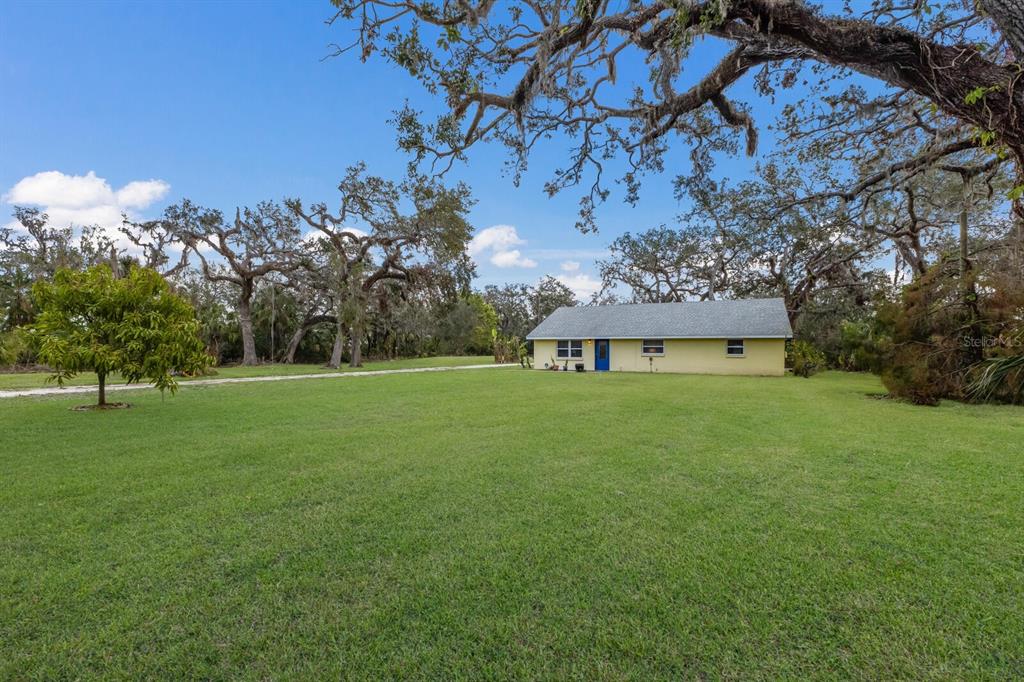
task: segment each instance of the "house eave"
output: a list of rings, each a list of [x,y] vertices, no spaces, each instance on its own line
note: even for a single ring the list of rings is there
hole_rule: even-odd
[[[740,333],[721,335],[679,336],[652,334],[643,336],[590,335],[586,336],[537,336],[529,335],[525,338],[530,341],[555,340],[587,340],[591,339],[628,340],[662,339],[667,340],[727,339],[732,338],[755,339],[793,339],[793,334],[781,335],[752,335]]]

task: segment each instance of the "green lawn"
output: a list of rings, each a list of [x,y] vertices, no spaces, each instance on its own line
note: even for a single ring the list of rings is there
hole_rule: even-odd
[[[441,356],[387,361],[365,362],[363,367],[354,369],[345,366],[337,370],[327,368],[321,365],[301,364],[280,364],[249,366],[234,366],[211,368],[211,372],[208,376],[194,377],[200,379],[250,377],[380,370],[426,367],[457,366],[494,363],[493,356]],[[0,373],[0,390],[31,389],[58,386],[55,382],[46,383],[51,374],[44,372],[24,372],[22,373]],[[66,385],[92,385],[98,383],[95,373],[88,372],[79,375],[66,382]],[[115,375],[107,382],[111,384],[124,383],[120,376]],[[189,381],[188,377],[180,381]]]
[[[134,409],[104,413],[68,411],[82,396],[0,401],[0,679],[14,678],[344,678],[753,679],[757,678],[1006,679],[1024,676],[1024,408],[953,405],[925,408],[865,396],[881,387],[871,376],[828,374],[811,379],[482,371],[373,377],[358,381],[304,381],[185,388],[173,398],[151,391],[130,394]]]

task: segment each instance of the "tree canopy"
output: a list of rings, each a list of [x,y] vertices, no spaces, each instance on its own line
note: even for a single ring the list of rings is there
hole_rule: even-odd
[[[584,230],[594,228],[594,206],[609,195],[605,167],[613,157],[626,162],[622,178],[629,201],[637,198],[643,173],[661,173],[673,135],[690,148],[695,172],[706,172],[716,152],[755,151],[765,122],[756,120],[749,103],[737,101],[730,86],[750,76],[761,96],[771,98],[785,89],[799,88],[800,101],[787,109],[785,133],[799,141],[815,140],[818,153],[847,151],[847,166],[828,190],[849,200],[894,175],[909,176],[943,162],[1017,165],[1016,212],[1024,222],[1024,91],[1021,87],[1024,7],[1018,0],[983,0],[977,3],[838,2],[817,6],[798,0],[714,0],[611,2],[604,0],[550,0],[512,3],[403,0],[335,0],[334,24],[355,29],[355,41],[335,46],[335,55],[356,49],[363,60],[379,52],[444,100],[444,110],[434,119],[407,106],[396,114],[400,146],[443,170],[479,141],[494,140],[508,146],[517,173],[525,168],[531,149],[560,132],[570,146],[566,164],[555,171],[547,186],[549,193],[586,182],[579,225]],[[689,88],[678,84],[687,56],[694,52],[715,53],[714,43],[727,44],[727,52]],[[620,83],[620,71],[640,63],[648,67],[645,81]],[[869,94],[850,74],[865,76],[881,86],[880,94]]]
[[[474,270],[465,248],[473,232],[467,216],[473,202],[469,188],[464,183],[448,188],[435,179],[420,175],[412,175],[400,183],[367,174],[364,163],[349,168],[338,188],[341,196],[336,211],[332,212],[323,201],[306,208],[299,199],[292,199],[286,202],[291,213],[316,231],[332,252],[333,288],[338,309],[336,343],[329,366],[339,366],[342,340],[347,327],[351,332],[351,366],[361,365],[362,342],[368,308],[374,297],[384,302],[389,288],[401,290],[420,278],[433,280],[450,289],[467,290]]]
[[[202,208],[187,200],[166,210],[163,219],[138,225],[156,244],[167,238],[182,242],[199,257],[204,276],[209,280],[233,285],[237,296],[237,309],[243,347],[243,364],[256,365],[257,359],[252,319],[252,302],[258,280],[272,273],[286,273],[296,270],[302,262],[295,249],[300,238],[295,217],[280,205],[269,201],[261,202],[254,208],[236,208],[234,221],[226,222],[221,211]],[[207,251],[217,255],[220,260],[214,261],[206,255]]]
[[[199,326],[193,310],[185,300],[171,292],[165,279],[152,269],[134,267],[122,278],[116,277],[109,266],[98,265],[83,271],[59,269],[51,281],[39,280],[33,286],[33,295],[39,312],[33,324],[28,327],[28,339],[37,348],[39,360],[55,370],[53,378],[60,384],[84,370],[96,372],[99,382],[98,407],[106,406],[105,386],[108,375],[118,373],[129,383],[148,380],[161,390],[176,391],[175,373],[191,374],[202,371],[211,361],[198,334]]]

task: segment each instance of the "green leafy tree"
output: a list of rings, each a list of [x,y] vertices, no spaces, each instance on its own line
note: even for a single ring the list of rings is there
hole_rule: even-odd
[[[466,300],[476,313],[477,322],[473,329],[470,345],[472,351],[476,353],[485,353],[491,348],[493,336],[498,326],[498,317],[494,308],[480,295],[474,293],[467,296]]]
[[[364,163],[349,168],[339,187],[342,201],[333,215],[324,203],[316,203],[306,209],[298,198],[285,201],[291,212],[320,234],[325,246],[332,251],[333,287],[338,321],[336,341],[328,367],[337,367],[341,360],[342,339],[347,328],[351,343],[350,367],[361,367],[363,346],[372,322],[373,300],[389,297],[388,289],[409,291],[421,280],[447,280],[461,290],[467,289],[475,269],[465,250],[473,232],[467,216],[473,202],[468,186],[461,184],[449,188],[429,176],[412,175],[399,184],[367,173]]]
[[[480,311],[468,297],[457,300],[449,307],[440,320],[438,326],[438,335],[440,342],[440,350],[445,353],[457,355],[470,354],[488,351],[491,345],[490,328],[486,321],[482,319]],[[487,342],[482,351],[477,346],[485,332],[487,336]]]
[[[98,407],[106,406],[105,381],[111,373],[120,373],[129,384],[147,379],[161,390],[176,390],[175,373],[194,374],[208,366],[210,359],[198,334],[199,324],[191,307],[185,300],[171,292],[167,283],[156,271],[144,268],[132,268],[125,278],[116,278],[108,266],[98,265],[83,271],[63,269],[57,271],[52,282],[38,281],[32,292],[39,312],[34,323],[28,327],[28,336],[40,360],[55,370],[52,378],[60,384],[82,371],[95,371],[99,384]]]
[[[578,299],[570,288],[554,277],[547,275],[541,279],[533,289],[531,299],[533,320],[530,326],[530,330],[560,307],[573,307],[579,305]]]
[[[0,366],[5,366],[16,365],[25,354],[27,350],[27,346],[25,342],[24,337],[20,330],[16,329],[8,332],[0,331]]]
[[[794,375],[807,378],[826,368],[826,359],[824,353],[805,340],[795,340],[790,349],[790,361]]]
[[[839,350],[836,363],[839,368],[848,371],[869,371],[880,374],[892,352],[892,329],[885,323],[892,315],[855,321],[843,321],[839,327]],[[882,302],[878,308],[887,310],[892,307],[892,303]]]
[[[530,306],[532,289],[527,284],[517,283],[508,283],[501,286],[487,285],[481,295],[494,309],[498,318],[498,330],[500,334],[508,336],[525,336],[532,328]]]

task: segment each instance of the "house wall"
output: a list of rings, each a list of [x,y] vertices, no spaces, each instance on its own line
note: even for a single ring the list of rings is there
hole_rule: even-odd
[[[759,375],[780,376],[785,373],[785,339],[745,339],[743,358],[726,355],[726,339],[666,339],[664,356],[645,357],[641,353],[641,339],[612,339],[610,343],[610,370],[616,371]],[[555,357],[556,341],[534,341],[534,366],[541,369]],[[585,340],[583,361],[587,370],[594,370],[594,340]],[[578,361],[574,360],[570,362],[570,368]]]
[[[534,366],[539,369],[544,369],[545,362],[549,365],[553,362],[552,358],[556,358],[556,340],[539,340],[534,342]],[[586,370],[590,371],[594,370],[595,352],[594,344],[592,339],[586,339],[583,344],[583,358],[569,360],[569,369],[573,370],[576,363],[583,362]],[[560,366],[566,361],[555,359],[554,362]]]

